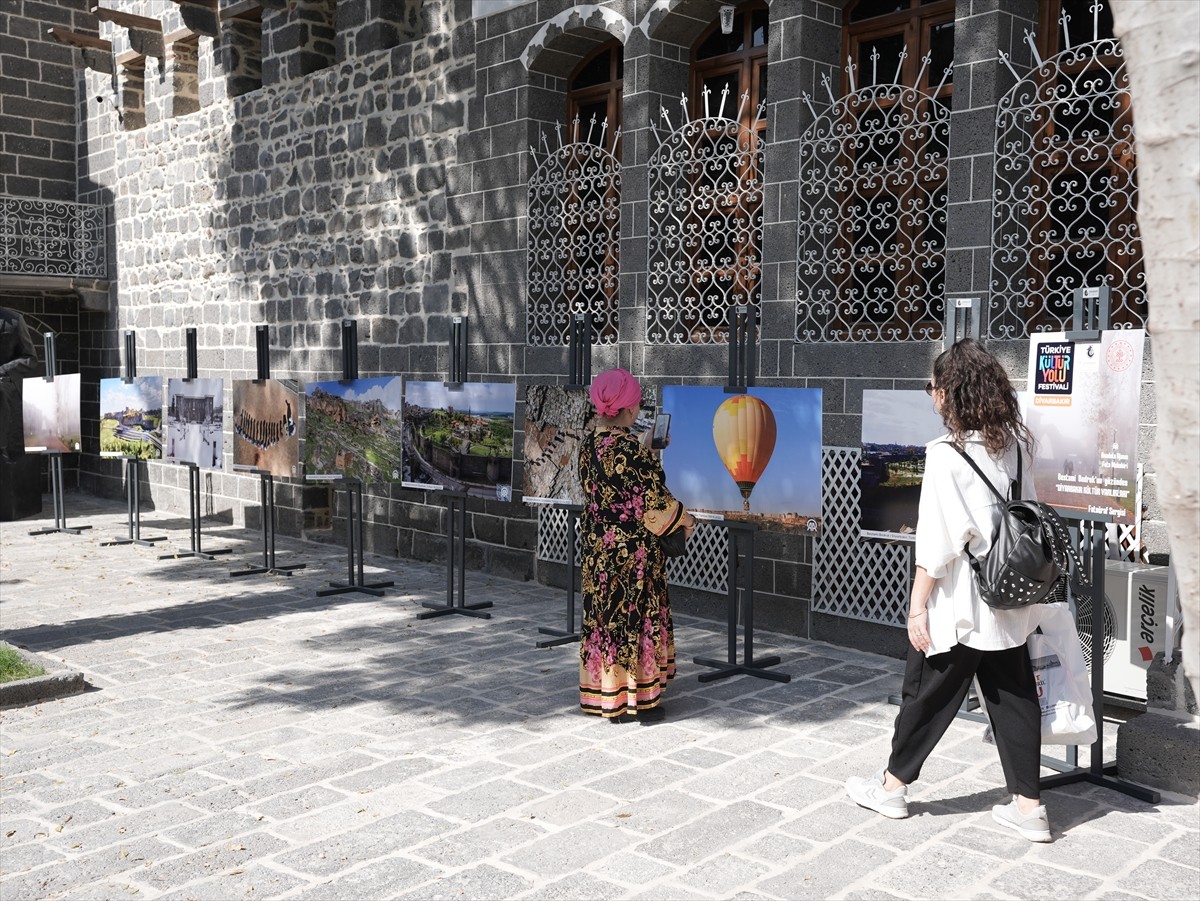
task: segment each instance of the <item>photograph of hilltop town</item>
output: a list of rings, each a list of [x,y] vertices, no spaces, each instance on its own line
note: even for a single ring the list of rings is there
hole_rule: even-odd
[[[397,376],[340,381],[324,381],[307,384],[305,391],[305,473],[309,476],[335,476],[361,480],[364,484],[401,481],[401,428],[402,378]]]
[[[100,421],[99,432],[101,456],[148,460],[162,458],[163,431],[162,416],[163,380],[161,376],[139,376],[127,382],[121,378],[107,378],[100,381]]]
[[[924,475],[926,444],[944,434],[946,429],[929,396],[922,391],[865,390],[863,394],[862,447],[860,462],[861,509],[861,533],[864,537],[888,540],[913,540],[916,528],[921,481]]]
[[[436,484],[448,489],[501,500],[511,500],[512,466],[516,396],[516,385],[509,383],[465,383],[453,389],[440,382],[408,382],[405,387],[403,439],[404,481],[417,484]]]

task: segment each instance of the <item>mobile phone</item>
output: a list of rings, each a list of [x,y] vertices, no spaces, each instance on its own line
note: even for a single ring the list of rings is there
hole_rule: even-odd
[[[661,449],[667,446],[670,424],[671,414],[667,413],[660,413],[655,417],[650,444],[651,449]]]

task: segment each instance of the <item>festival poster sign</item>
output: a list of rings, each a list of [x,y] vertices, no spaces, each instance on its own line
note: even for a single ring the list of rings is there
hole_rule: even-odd
[[[168,382],[165,439],[165,458],[167,462],[195,465],[200,468],[213,469],[222,467],[223,441],[223,380],[218,378],[192,379],[170,378]]]
[[[272,379],[262,380],[234,380],[232,386],[233,422],[233,470],[266,474],[281,478],[294,478],[300,475],[299,445],[300,391],[297,382]]]
[[[947,432],[941,417],[934,409],[932,398],[922,391],[865,390],[862,402],[862,451],[860,459],[861,513],[861,533],[863,537],[887,540],[914,540],[918,514],[920,490],[925,468],[926,445]]]
[[[305,389],[305,470],[307,476],[357,479],[366,484],[401,481],[401,438],[402,378],[397,375],[344,381],[325,381],[308,384]]]
[[[570,390],[554,385],[532,385],[527,388],[524,437],[524,469],[523,494],[526,499],[552,499],[577,504],[583,504],[583,492],[578,475],[578,453],[580,441],[598,423],[598,417],[586,391]],[[631,431],[640,435],[652,427],[655,411],[655,391],[653,386],[643,385],[641,409]]]
[[[511,383],[464,383],[452,389],[442,382],[410,381],[405,384],[403,423],[403,482],[412,485],[439,485],[446,489],[506,501],[511,499],[516,397],[516,385]]]
[[[779,528],[819,533],[821,524],[821,491],[822,389],[750,388],[746,394],[728,394],[722,387],[664,386],[662,408],[672,415],[669,446],[662,453],[669,489],[691,511],[725,514],[729,519],[746,519]]]
[[[100,421],[99,432],[101,456],[141,459],[160,459],[163,454],[163,382],[162,376],[140,376],[128,381],[121,378],[105,378],[100,381]]]
[[[1115,523],[1129,525],[1135,521],[1142,364],[1145,330],[1107,330],[1094,342],[1067,340],[1065,333],[1040,333],[1031,337],[1028,378],[1025,396],[1025,420],[1036,440],[1033,470],[1038,499],[1057,507],[1111,515]]]
[[[24,448],[27,453],[78,453],[81,449],[80,374],[56,375],[52,381],[39,376],[22,379],[22,407]]]

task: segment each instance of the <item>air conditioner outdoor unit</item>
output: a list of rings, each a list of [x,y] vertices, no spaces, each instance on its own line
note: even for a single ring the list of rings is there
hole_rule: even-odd
[[[1168,567],[1111,560],[1105,562],[1105,608],[1103,612],[1102,660],[1104,665],[1104,693],[1145,701],[1147,696],[1146,671],[1155,654],[1167,650]],[[1094,655],[1092,644],[1092,615],[1090,598],[1077,596],[1077,624],[1085,658],[1090,668]]]

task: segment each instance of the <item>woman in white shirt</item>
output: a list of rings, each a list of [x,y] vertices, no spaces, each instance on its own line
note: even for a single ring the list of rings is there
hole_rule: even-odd
[[[955,717],[973,678],[978,677],[1012,802],[992,808],[994,820],[1032,841],[1051,841],[1046,811],[1039,801],[1040,750],[1040,706],[1025,640],[1041,619],[1038,606],[1009,610],[996,610],[984,604],[966,554],[981,556],[989,550],[1001,510],[996,498],[955,447],[961,447],[997,487],[1008,485],[1017,478],[1018,444],[1023,446],[1024,473],[1021,480],[1024,497],[1033,498],[1033,480],[1027,466],[1032,454],[1032,436],[1022,422],[1015,392],[1001,364],[978,343],[966,338],[937,357],[927,389],[949,432],[928,445],[915,542],[915,576],[908,612],[909,653],[888,766],[875,777],[851,777],[845,785],[852,801],[891,818],[907,817],[907,785],[919,777],[921,767]]]

